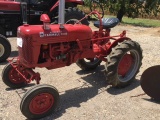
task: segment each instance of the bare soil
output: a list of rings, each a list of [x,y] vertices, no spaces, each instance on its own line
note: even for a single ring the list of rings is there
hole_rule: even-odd
[[[41,79],[41,84],[49,84],[54,86],[58,89],[60,96],[61,101],[60,106],[57,112],[40,120],[55,120],[53,119],[62,120],[138,120],[136,119],[145,120],[156,120],[160,119],[160,107],[159,103],[152,101],[149,96],[145,95],[141,95],[144,93],[140,86],[140,77],[144,70],[151,66],[160,64],[160,28],[151,28],[135,27],[127,25],[119,25],[112,29],[112,35],[120,34],[123,30],[127,30],[127,36],[138,42],[141,46],[143,50],[143,64],[134,82],[129,86],[125,88],[121,89],[116,89],[111,87],[106,83],[105,79],[106,79],[103,73],[103,62],[97,69],[90,72],[84,72],[75,64],[70,65],[72,66],[60,68],[52,70],[48,70],[44,68],[36,68],[36,71],[40,72],[42,80]],[[0,76],[0,120],[27,120],[21,113],[20,109],[20,104],[21,98],[27,89],[28,89],[34,85],[34,82],[27,87],[20,89],[13,89],[9,88],[2,82],[2,78]],[[12,53],[10,57],[14,57],[18,55],[16,47],[16,38],[9,38],[12,45]],[[2,62],[4,63],[0,63],[0,73],[2,71],[7,62]],[[95,28],[91,25],[94,30]]]

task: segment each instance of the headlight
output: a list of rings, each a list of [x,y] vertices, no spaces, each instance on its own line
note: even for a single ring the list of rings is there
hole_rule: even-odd
[[[17,46],[22,47],[23,43],[23,42],[22,38],[17,38]]]

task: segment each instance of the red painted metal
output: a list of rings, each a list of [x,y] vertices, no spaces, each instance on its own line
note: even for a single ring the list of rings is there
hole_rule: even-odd
[[[88,26],[76,24],[76,25],[65,24],[67,25],[64,25],[65,29],[59,29],[59,25],[52,25],[50,26],[50,30],[44,31],[43,26],[44,25],[34,26],[23,26],[19,27],[19,28],[21,32],[21,36],[18,35],[19,38],[20,36],[23,40],[23,47],[18,47],[20,56],[21,57],[20,61],[22,62],[25,67],[31,68],[36,66],[50,68],[53,66],[52,68],[57,68],[58,66],[62,67],[63,66],[69,65],[74,62],[78,60],[80,58],[90,57],[91,58],[95,56],[93,52],[90,48],[91,44],[92,30]],[[67,54],[70,54],[70,58],[68,58],[68,61],[65,61],[62,59],[59,60],[57,55],[61,54],[61,53],[66,55],[67,57]],[[40,52],[48,62],[38,64],[38,60]],[[41,49],[43,45],[48,46],[48,53],[46,56],[46,52]],[[72,48],[71,48],[70,43],[78,47]],[[32,39],[28,37],[31,33],[32,35]],[[43,36],[40,37],[39,33],[43,33]],[[78,51],[81,50],[78,48],[83,48],[82,52]],[[77,44],[78,42],[79,40],[79,44]],[[75,58],[71,58],[73,56]],[[76,39],[79,38],[78,40]],[[30,46],[35,46],[33,47]]]
[[[43,93],[36,95],[31,101],[29,105],[29,109],[31,113],[36,114],[42,114],[48,111],[54,104],[54,96],[49,93]]]
[[[123,76],[123,77],[128,73],[134,62],[133,57],[129,54],[125,54],[121,60],[118,66],[118,74]]]
[[[20,66],[23,66],[24,70],[31,76],[29,79],[23,79],[28,83],[30,82],[35,79],[38,84],[41,78],[39,73],[35,73],[32,69],[36,67],[45,67],[48,69],[53,69],[61,67],[68,66],[75,62],[79,59],[87,58],[87,59],[91,60],[96,57],[106,62],[107,62],[106,56],[110,53],[112,48],[116,46],[119,42],[121,42],[125,40],[130,40],[130,39],[126,37],[126,31],[124,31],[120,34],[115,36],[110,36],[110,29],[103,30],[102,27],[102,21],[100,15],[97,11],[92,11],[89,15],[93,14],[97,14],[100,20],[100,26],[98,31],[92,31],[90,27],[85,25],[79,24],[73,24],[75,25],[68,24],[64,24],[64,28],[62,30],[58,24],[53,25],[49,24],[49,20],[47,16],[48,15],[42,15],[41,18],[44,22],[48,24],[50,29],[44,29],[44,25],[24,25],[19,27],[18,30],[18,38],[20,38],[23,44],[18,46],[19,56],[17,61]],[[131,63],[130,63],[128,67],[125,63],[125,61],[127,61],[131,62],[133,60],[128,56],[130,55],[125,55],[124,59],[120,62],[119,68],[125,67],[124,68],[123,70],[119,70],[119,74],[124,75],[126,74],[130,67]],[[22,74],[21,70],[18,70],[19,73]],[[82,19],[78,22],[80,22],[84,19]]]
[[[0,1],[0,9],[6,11],[4,10],[9,11],[20,11],[20,2],[8,1]]]
[[[84,1],[82,0],[64,0],[67,2],[71,2],[74,3],[72,2],[82,5],[84,5]]]
[[[27,77],[28,75],[28,73],[24,71],[22,71],[23,76],[19,74],[16,69],[12,68],[14,69],[11,69],[8,75],[9,75],[9,79],[12,83],[19,84],[24,82],[25,81],[23,77],[24,76]]]
[[[40,18],[40,21],[47,23],[48,21],[48,23],[51,22],[51,21],[48,15],[46,14],[42,14]]]
[[[15,11],[20,11],[20,2],[17,2],[13,0],[0,0],[0,9],[3,10],[10,11],[8,10]],[[66,2],[70,2],[75,3],[81,5],[85,4],[84,3],[84,1],[82,0],[66,0]],[[59,0],[58,0],[54,6],[50,9],[50,12],[54,10],[59,4]]]
[[[26,67],[19,63],[19,59],[16,60],[16,62],[12,62],[14,61],[14,57],[13,59],[7,61],[12,65],[13,69],[10,71],[9,76],[10,80],[14,83],[18,83],[16,84],[24,82],[29,83],[33,80],[35,80],[37,84],[39,84],[41,79],[40,76],[40,74],[38,72],[36,73],[31,69],[26,68]]]

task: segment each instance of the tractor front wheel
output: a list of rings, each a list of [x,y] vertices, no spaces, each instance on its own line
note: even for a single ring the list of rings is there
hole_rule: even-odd
[[[89,58],[91,59],[87,58],[89,59],[85,58],[83,59],[81,59],[77,60],[76,64],[83,70],[87,70],[86,71],[95,69],[95,67],[96,69],[98,65],[99,66],[102,61],[97,58]]]
[[[23,77],[17,72],[15,68],[14,69],[10,63],[8,63],[4,68],[2,72],[2,79],[5,84],[11,88],[19,88],[23,87],[27,85]],[[29,76],[29,74],[27,72],[23,71],[21,71],[25,77]],[[18,66],[16,62],[15,62],[11,64],[15,65],[13,66]]]
[[[50,85],[45,85],[45,84],[43,85],[37,85],[32,88],[26,92],[22,99],[20,106],[20,109],[23,115],[29,119],[39,119],[45,117],[49,115],[55,111],[58,105],[59,101],[59,94],[56,88]]]
[[[134,80],[136,75],[139,71],[139,69],[142,64],[142,50],[139,44],[136,42],[129,40],[125,40],[113,48],[111,52],[107,58],[108,62],[105,65],[105,70],[107,82],[113,86],[114,87],[124,87],[128,85]]]
[[[2,62],[6,60],[9,56],[11,52],[11,47],[10,43],[7,39],[7,38],[2,35],[0,35],[0,62]]]

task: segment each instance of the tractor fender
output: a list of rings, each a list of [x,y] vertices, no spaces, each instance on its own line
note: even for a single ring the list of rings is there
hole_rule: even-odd
[[[130,38],[126,37],[122,37],[118,39],[113,42],[112,42],[110,46],[108,46],[107,55],[111,53],[110,52],[112,51],[112,47],[113,48],[117,45],[119,44],[117,43],[123,42],[125,40],[132,40]]]

